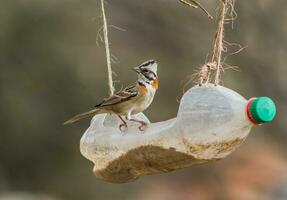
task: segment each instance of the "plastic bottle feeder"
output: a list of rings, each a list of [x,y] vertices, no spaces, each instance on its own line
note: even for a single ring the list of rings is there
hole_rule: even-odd
[[[206,84],[200,87],[196,86],[190,89],[186,92],[181,100],[177,117],[169,120],[155,123],[150,123],[144,132],[139,131],[137,123],[128,122],[128,129],[123,132],[118,129],[120,122],[116,116],[104,114],[97,115],[92,119],[91,124],[82,137],[80,144],[80,148],[82,155],[94,163],[94,167],[93,171],[96,177],[103,179],[110,182],[120,183],[132,181],[144,175],[166,172],[224,158],[241,145],[254,125],[269,122],[273,120],[276,114],[276,109],[275,105],[271,99],[267,97],[254,98],[247,100],[234,91],[222,86],[215,86],[212,84]],[[149,122],[145,115],[141,113],[132,117]]]

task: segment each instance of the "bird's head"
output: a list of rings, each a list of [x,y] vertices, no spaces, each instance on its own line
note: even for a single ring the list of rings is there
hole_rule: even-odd
[[[157,75],[157,65],[156,61],[152,59],[145,62],[140,65],[133,68],[138,74],[139,78],[142,79],[147,82],[151,82],[155,80],[157,80],[158,76]]]

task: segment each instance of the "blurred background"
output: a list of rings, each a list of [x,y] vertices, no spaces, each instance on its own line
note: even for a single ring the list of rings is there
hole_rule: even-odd
[[[62,126],[63,121],[77,113],[88,110],[108,95],[107,76],[103,44],[97,46],[96,37],[101,24],[100,4],[98,0],[0,0],[0,174],[0,200],[110,200],[114,199],[135,200],[223,200],[227,199],[242,200],[287,199],[287,155],[287,112],[287,66],[287,28],[286,24],[287,12],[287,0],[276,0],[238,1],[235,6],[238,14],[232,31],[229,25],[226,30],[226,41],[235,42],[248,47],[239,54],[227,58],[226,63],[238,66],[240,71],[226,70],[223,75],[222,84],[238,92],[247,98],[255,96],[268,96],[274,99],[278,107],[278,115],[273,123],[254,128],[249,138],[235,153],[223,160],[165,174],[147,176],[134,182],[120,185],[108,183],[96,179],[92,172],[92,163],[81,156],[79,149],[79,140],[89,124],[89,119],[70,126]],[[201,10],[189,8],[175,0],[163,0],[151,1],[129,0],[113,1],[109,0],[106,6],[109,23],[126,30],[120,31],[110,27],[111,52],[119,59],[113,66],[117,89],[135,80],[136,76],[131,68],[150,58],[156,59],[159,64],[160,87],[153,103],[145,113],[152,122],[166,120],[177,115],[178,101],[182,95],[184,86],[196,69],[205,62],[213,40],[215,21],[209,20]],[[214,16],[217,1],[202,1],[201,2]]]

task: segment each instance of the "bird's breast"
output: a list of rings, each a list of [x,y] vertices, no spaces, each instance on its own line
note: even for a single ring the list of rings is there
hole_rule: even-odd
[[[132,114],[136,114],[143,111],[148,108],[151,103],[152,103],[154,95],[155,95],[155,90],[147,87],[144,88],[146,89],[141,89],[141,91],[135,104],[134,103],[134,108]],[[145,86],[141,86],[139,87],[143,87]]]

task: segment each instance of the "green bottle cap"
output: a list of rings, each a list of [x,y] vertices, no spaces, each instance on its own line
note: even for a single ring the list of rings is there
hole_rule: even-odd
[[[271,122],[275,117],[276,113],[276,106],[272,99],[271,99],[267,97],[259,97],[255,99],[254,100],[251,104],[250,109],[250,113],[252,117],[256,122],[261,123]]]

